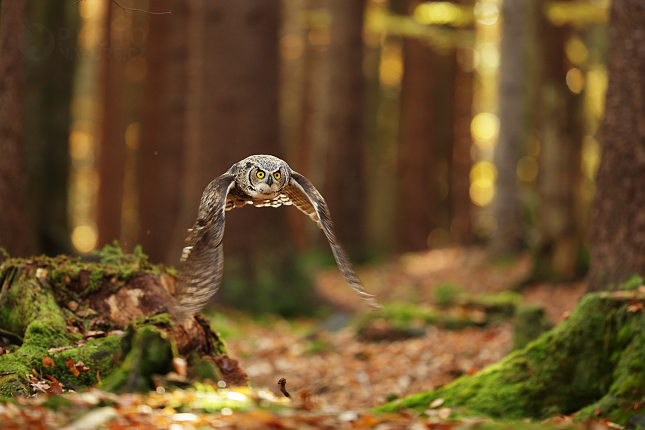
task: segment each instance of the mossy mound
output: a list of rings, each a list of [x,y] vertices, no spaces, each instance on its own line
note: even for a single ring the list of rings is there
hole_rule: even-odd
[[[509,354],[506,358],[474,375],[464,376],[446,386],[380,406],[377,411],[388,412],[406,408],[424,411],[434,399],[442,398],[445,406],[465,415],[476,415],[507,419],[542,418],[560,414],[570,414],[580,411],[577,417],[581,419],[592,416],[624,424],[632,416],[643,413],[645,402],[645,317],[644,310],[645,293],[641,291],[617,291],[586,295],[569,318],[522,349]]]
[[[3,331],[0,336],[5,344],[0,344],[0,397],[32,394],[37,387],[32,376],[50,378],[76,390],[95,385],[120,369],[130,373],[136,367],[145,384],[128,383],[126,387],[136,390],[151,388],[149,375],[169,370],[174,357],[181,355],[189,358],[189,367],[194,362],[203,367],[203,361],[217,371],[218,363],[227,360],[227,368],[217,375],[228,382],[242,384],[246,377],[234,361],[226,357],[226,345],[202,318],[193,317],[180,324],[173,324],[165,311],[172,302],[175,282],[173,270],[149,264],[144,254],[123,255],[117,247],[106,247],[98,256],[102,262],[89,262],[66,256],[5,260],[0,267],[0,325]],[[121,390],[121,384],[112,384]],[[132,361],[140,364],[133,367]]]

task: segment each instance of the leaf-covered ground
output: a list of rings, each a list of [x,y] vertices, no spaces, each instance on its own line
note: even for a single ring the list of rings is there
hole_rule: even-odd
[[[413,317],[407,324],[413,329],[394,341],[372,342],[357,336],[356,318],[349,318],[350,313],[363,306],[335,269],[318,274],[319,292],[342,311],[324,320],[287,321],[276,317],[253,318],[233,311],[223,311],[212,316],[213,327],[221,332],[233,357],[237,358],[250,377],[255,391],[246,388],[203,386],[197,389],[166,391],[162,389],[150,395],[115,395],[96,390],[85,393],[56,394],[58,388],[49,394],[0,405],[0,429],[103,428],[115,429],[154,428],[187,429],[202,428],[250,429],[259,428],[314,429],[351,428],[406,429],[456,429],[491,428],[487,421],[452,421],[454,414],[437,399],[425,412],[378,416],[366,410],[398,397],[442,386],[464,373],[472,373],[504,357],[510,350],[513,320],[503,320],[481,327],[471,326],[461,330],[451,330],[426,325],[422,319]],[[407,256],[379,267],[365,268],[359,273],[365,283],[384,303],[395,302],[411,303],[416,308],[438,309],[437,302],[450,305],[447,311],[470,320],[480,320],[481,309],[459,305],[459,299],[507,289],[519,281],[529,272],[528,258],[491,265],[486,262],[483,252],[478,250],[448,249]],[[555,324],[574,307],[584,290],[584,284],[570,285],[537,285],[523,292],[525,303],[542,303],[548,316]],[[577,425],[581,428],[603,430],[617,427],[608,422],[594,422]],[[378,318],[371,321],[371,326],[386,331],[393,327],[390,321]],[[286,390],[293,398],[287,399],[277,385],[279,378],[286,378]],[[571,417],[556,417],[549,422],[554,425],[569,424]],[[521,422],[516,428],[539,428]],[[35,381],[48,382],[36,376]]]

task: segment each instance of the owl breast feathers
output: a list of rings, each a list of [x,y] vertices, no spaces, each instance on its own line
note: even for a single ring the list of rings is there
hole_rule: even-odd
[[[381,308],[373,296],[366,291],[359,280],[345,252],[336,238],[326,202],[318,191],[308,179],[291,169],[285,161],[270,155],[253,155],[235,164],[224,174],[213,180],[206,188],[202,196],[197,219],[186,240],[186,245],[182,251],[177,300],[172,312],[176,319],[181,321],[199,311],[217,291],[221,282],[223,267],[223,256],[222,243],[225,221],[225,211],[251,203],[257,207],[278,207],[282,205],[294,205],[316,222],[323,231],[329,243],[338,266],[350,286],[373,308],[377,309]]]

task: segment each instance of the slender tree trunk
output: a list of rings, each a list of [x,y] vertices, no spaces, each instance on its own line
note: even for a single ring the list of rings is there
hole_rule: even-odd
[[[494,160],[498,173],[496,185],[496,193],[493,203],[493,213],[498,225],[490,244],[490,252],[493,257],[500,257],[512,254],[520,248],[523,236],[520,214],[520,206],[519,193],[516,176],[516,168],[526,136],[526,130],[523,113],[525,108],[524,87],[524,66],[525,16],[527,0],[504,0],[502,8],[503,22],[502,29],[500,79],[500,104],[499,109],[500,127],[498,143],[495,149]]]
[[[397,185],[397,221],[396,221],[398,248],[401,252],[416,251],[428,249],[428,239],[431,231],[439,226],[439,216],[437,210],[439,200],[438,191],[435,185],[436,161],[435,153],[437,144],[436,125],[434,121],[436,89],[433,83],[436,72],[437,55],[426,45],[419,40],[406,38],[403,43],[404,73],[401,86],[401,103],[400,112]]]
[[[331,17],[329,55],[330,81],[329,105],[326,114],[326,124],[328,128],[328,148],[324,195],[329,204],[340,241],[352,252],[364,253],[364,172],[363,164],[364,112],[363,44],[362,33],[364,10],[364,0],[330,0],[329,9]]]
[[[23,152],[23,66],[22,37],[24,26],[25,2],[20,0],[2,2],[0,12],[0,79],[0,155],[0,203],[2,207],[0,214],[0,246],[14,256],[25,256],[31,252],[30,232],[26,206],[26,187],[25,160]]]
[[[597,187],[593,212],[593,222],[591,232],[591,263],[588,290],[592,291],[607,288],[623,281],[635,274],[645,276],[645,180],[645,52],[645,34],[642,29],[645,18],[645,6],[640,0],[617,0],[612,2],[610,20],[608,58],[608,83],[605,114],[602,125],[602,157],[596,181]]]
[[[566,27],[555,27],[544,18],[540,20],[541,65],[543,78],[540,104],[541,110],[539,133],[541,139],[538,184],[538,191],[540,202],[538,213],[538,244],[534,259],[533,280],[569,280],[581,275],[578,262],[583,242],[582,238],[579,196],[582,176],[581,163],[581,155],[583,132],[583,94],[573,94],[566,85],[566,75],[569,68],[565,52],[565,44],[570,35],[570,29]]]
[[[454,93],[455,101],[452,152],[450,185],[451,207],[450,235],[453,242],[462,245],[467,245],[471,243],[473,238],[472,223],[472,203],[469,192],[470,186],[470,171],[472,167],[471,147],[473,142],[470,131],[470,125],[472,121],[472,111],[474,80],[474,72],[470,70],[464,70],[459,64],[455,67],[454,80],[455,84]]]
[[[185,2],[180,0],[165,0],[151,3],[151,11],[160,11],[172,10],[172,15],[152,17],[149,21],[149,33],[146,51],[148,70],[154,71],[148,74],[144,95],[141,142],[139,148],[139,215],[140,225],[138,242],[153,261],[174,264],[179,254],[180,247],[172,249],[170,232],[176,227],[180,210],[182,177],[181,169],[185,136],[185,129],[188,46],[187,33],[188,8]]]
[[[75,62],[77,55],[76,36],[78,32],[78,5],[57,0],[30,2],[28,9],[30,46],[25,52],[25,74],[26,78],[25,105],[27,114],[25,118],[25,145],[28,155],[28,189],[31,218],[36,234],[36,252],[51,255],[72,253],[67,205],[67,195],[69,171],[69,133],[71,122],[71,104]]]
[[[98,162],[98,169],[100,181],[98,196],[97,218],[98,232],[98,244],[99,248],[120,238],[126,155],[125,132],[127,126],[124,113],[126,109],[125,96],[124,60],[123,55],[126,44],[124,33],[120,31],[114,31],[113,21],[115,13],[122,13],[110,5],[107,10],[105,18],[105,30],[107,43],[102,56],[103,63],[101,81],[102,116],[100,122],[100,148]]]

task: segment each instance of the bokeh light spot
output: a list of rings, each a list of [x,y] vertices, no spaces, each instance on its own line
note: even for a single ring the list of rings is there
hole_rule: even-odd
[[[583,90],[585,85],[585,81],[583,73],[577,68],[571,68],[566,75],[566,82],[568,87],[573,93],[578,94]]]
[[[499,127],[499,120],[497,116],[491,113],[478,113],[473,119],[471,123],[471,133],[473,138],[478,146],[489,147],[492,141],[497,138]]]
[[[291,33],[287,34],[280,39],[279,47],[279,51],[282,58],[289,60],[294,60],[298,58],[302,55],[304,51],[305,45],[303,38],[297,34]]]
[[[72,242],[74,246],[79,252],[84,253],[88,253],[94,249],[95,249],[98,237],[97,232],[95,228],[89,225],[80,225],[75,227],[72,233],[71,238]]]
[[[495,192],[495,188],[494,183],[490,180],[486,178],[479,178],[472,182],[469,191],[472,202],[477,205],[482,207],[488,205],[493,199]]]

